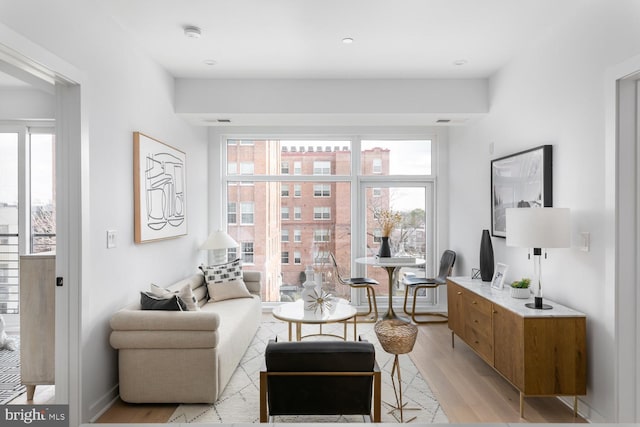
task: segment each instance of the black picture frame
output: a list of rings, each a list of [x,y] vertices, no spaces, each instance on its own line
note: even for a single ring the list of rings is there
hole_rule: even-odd
[[[496,159],[491,161],[491,234],[495,237],[506,237],[506,224],[505,216],[507,208],[517,207],[552,207],[552,145],[544,145]]]

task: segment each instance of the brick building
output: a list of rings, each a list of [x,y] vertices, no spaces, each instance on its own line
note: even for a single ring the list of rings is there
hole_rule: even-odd
[[[227,144],[227,172],[230,177],[239,176],[248,179],[228,183],[228,232],[241,244],[239,256],[253,269],[262,271],[264,276],[263,301],[277,301],[296,298],[305,279],[304,270],[307,265],[313,265],[315,272],[322,272],[323,287],[336,295],[349,298],[349,291],[338,284],[330,265],[329,252],[333,252],[347,275],[351,257],[351,180],[327,181],[325,176],[351,176],[351,151],[349,145],[332,143],[296,145],[272,140],[229,140]],[[361,153],[363,173],[386,175],[389,169],[389,150],[376,148]],[[388,189],[373,189],[368,197],[375,198],[374,206],[389,208]],[[367,240],[367,245],[374,248],[377,244],[374,230]],[[250,176],[270,176],[267,182]],[[373,215],[370,211],[366,223],[372,223]]]

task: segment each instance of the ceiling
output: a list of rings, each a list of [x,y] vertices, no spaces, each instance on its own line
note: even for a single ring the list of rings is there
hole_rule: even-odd
[[[187,78],[487,78],[507,63],[521,48],[547,32],[568,17],[581,0],[246,0],[104,0],[99,3],[116,21],[152,58],[176,77]],[[189,25],[200,27],[202,34],[200,38],[186,38],[183,28]],[[353,44],[341,43],[344,37],[353,37]],[[206,60],[214,60],[216,65],[205,65]]]
[[[556,26],[563,25],[585,1],[578,0],[211,0],[101,0],[93,3],[103,13],[112,17],[130,39],[176,78],[331,79],[390,79],[489,78],[528,45],[551,33]],[[388,123],[397,125],[435,123],[440,116],[412,118],[404,114],[401,121],[393,117],[384,122],[377,116],[358,118],[359,123],[370,124]],[[0,64],[0,88],[20,88],[34,84],[15,73],[3,73],[8,69]],[[197,124],[216,127],[218,115],[200,114],[187,118]],[[298,117],[276,117],[258,118],[268,123],[309,124]],[[226,115],[234,125],[263,123],[255,117]],[[198,26],[201,30],[201,38],[187,38],[184,33],[185,26]],[[350,45],[342,42],[346,36],[354,40]],[[330,123],[342,123],[330,116]],[[463,123],[470,118],[466,116],[457,121]],[[215,65],[204,64],[208,60],[214,61]],[[324,123],[317,116],[314,123]],[[349,122],[356,119],[342,117]]]

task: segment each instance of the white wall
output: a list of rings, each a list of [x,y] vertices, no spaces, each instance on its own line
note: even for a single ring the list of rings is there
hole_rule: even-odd
[[[0,22],[73,65],[85,74],[87,83],[82,89],[88,104],[90,180],[82,185],[90,185],[90,252],[82,255],[90,258],[89,280],[82,284],[82,367],[82,421],[88,421],[115,396],[117,380],[117,354],[108,344],[109,318],[119,308],[138,299],[140,290],[146,290],[151,282],[164,286],[186,275],[194,273],[204,255],[196,248],[207,236],[207,156],[206,129],[191,126],[173,113],[174,80],[134,46],[121,29],[101,12],[99,2],[74,0],[48,2],[27,0],[19,2],[0,1]],[[187,196],[188,236],[166,241],[137,245],[133,244],[133,220],[132,135],[133,131],[142,131],[187,153]],[[106,229],[118,230],[117,248],[106,250]]]
[[[640,29],[637,18],[640,14],[640,1],[591,1],[584,4],[571,19],[525,50],[490,80],[490,113],[471,127],[452,129],[450,135],[450,235],[452,246],[460,255],[455,274],[469,275],[472,267],[477,267],[481,229],[490,227],[490,159],[544,144],[553,144],[553,206],[572,208],[573,248],[549,250],[549,259],[543,261],[543,288],[546,296],[587,314],[588,380],[587,396],[582,398],[580,408],[593,422],[616,421],[614,319],[614,287],[605,284],[605,141],[605,73],[608,68],[640,52]],[[532,274],[532,262],[527,260],[526,249],[505,247],[504,239],[493,238],[495,260],[509,265],[507,282]],[[582,252],[577,249],[579,232],[591,232],[591,252]],[[490,154],[490,144],[494,144],[494,153]],[[477,207],[470,212],[469,205]]]
[[[0,88],[0,120],[31,120],[52,119],[54,116],[54,96],[37,89],[23,88],[19,89],[13,88]]]

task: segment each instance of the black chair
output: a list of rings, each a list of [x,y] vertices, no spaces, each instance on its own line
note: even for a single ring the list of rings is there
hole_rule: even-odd
[[[378,312],[375,293],[374,289],[372,285],[377,285],[380,283],[374,279],[365,277],[361,278],[354,277],[348,278],[343,278],[340,273],[340,269],[334,255],[331,251],[329,254],[339,283],[346,286],[357,289],[366,289],[369,310],[365,313],[360,313],[356,316],[363,318],[363,320],[357,320],[360,322],[376,322],[378,319]],[[365,320],[373,311],[375,317]]]
[[[380,422],[381,412],[381,371],[376,363],[374,345],[365,341],[354,342],[336,341],[277,342],[271,340],[265,349],[265,362],[260,372],[260,422],[268,422],[271,416],[282,415],[359,415],[368,416],[372,422]]]
[[[416,303],[418,291],[421,289],[436,288],[441,285],[446,285],[446,277],[450,275],[456,259],[456,253],[451,250],[445,250],[441,258],[438,276],[434,278],[414,277],[406,277],[402,280],[405,287],[404,303],[403,308],[405,313],[410,316],[413,321],[418,324],[437,323],[442,323],[447,322],[448,317],[446,313],[426,312],[416,312]],[[418,320],[415,315],[424,316],[432,316],[445,317],[441,320]],[[413,299],[411,313],[407,308],[407,302],[410,288],[412,291]]]

